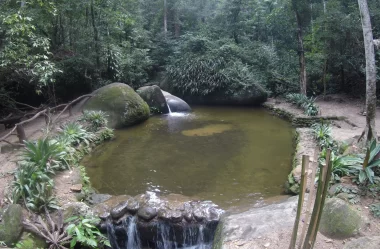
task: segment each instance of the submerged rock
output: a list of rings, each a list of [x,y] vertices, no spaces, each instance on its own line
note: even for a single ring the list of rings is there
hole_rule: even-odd
[[[93,92],[94,96],[87,100],[83,108],[86,110],[100,110],[106,112],[108,116],[109,126],[113,128],[120,128],[130,126],[139,123],[148,119],[150,113],[148,104],[130,87],[123,83],[113,83],[103,87]]]
[[[147,86],[139,88],[136,92],[137,92],[144,101],[146,101],[150,108],[151,112],[158,113],[168,113],[169,111],[166,100],[160,88],[156,85],[151,85],[153,86]]]
[[[208,125],[204,127],[196,129],[189,130],[185,130],[181,132],[183,135],[188,136],[211,136],[215,134],[223,133],[224,132],[232,129],[234,127],[230,124],[211,124],[213,125]]]
[[[10,246],[17,242],[21,235],[23,228],[22,219],[22,209],[20,205],[16,204],[10,204],[6,209],[1,212],[0,211],[1,216],[0,227],[0,241],[4,241],[6,245]]]
[[[163,91],[162,92],[166,99],[166,101],[169,107],[171,112],[191,112],[192,110],[190,106],[183,100],[167,92]]]
[[[326,236],[333,238],[338,238],[342,239],[350,237],[356,234],[359,230],[362,224],[363,224],[362,219],[358,212],[353,209],[348,203],[340,199],[336,198],[332,198],[327,200],[326,200],[321,219],[319,231]]]

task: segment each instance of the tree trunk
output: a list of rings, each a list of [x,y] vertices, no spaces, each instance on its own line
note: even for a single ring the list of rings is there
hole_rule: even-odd
[[[164,0],[164,33],[166,37],[167,34],[167,0]]]
[[[100,63],[99,46],[99,36],[97,27],[95,21],[94,3],[94,1],[92,0],[91,3],[91,12],[92,24],[94,32],[95,52],[96,50],[96,61],[97,69],[101,68],[100,67]]]
[[[302,26],[299,14],[297,10],[295,8],[295,12],[297,24],[297,28],[298,46],[299,63],[300,67],[300,93],[306,95],[307,83],[306,64],[304,47],[303,40],[303,35]]]
[[[180,22],[179,15],[179,11],[176,7],[174,15],[175,16],[175,20],[174,27],[175,25],[174,29],[175,27],[175,37],[178,38],[180,37]]]
[[[370,16],[368,7],[367,0],[358,0],[359,7],[361,16],[362,25],[364,40],[365,53],[366,63],[366,126],[365,130],[362,135],[363,141],[369,141],[373,139],[377,139],[375,127],[376,107],[376,70],[375,57],[374,44]]]

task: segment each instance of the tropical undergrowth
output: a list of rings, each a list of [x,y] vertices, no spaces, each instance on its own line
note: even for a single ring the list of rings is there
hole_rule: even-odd
[[[270,90],[269,85],[274,73],[281,74],[279,71],[279,59],[277,54],[272,47],[261,43],[243,42],[238,46],[232,39],[223,39],[215,40],[201,34],[194,35],[189,33],[181,37],[166,69],[166,73],[171,87],[173,91],[183,95],[191,95],[204,96],[219,92],[223,92],[227,94],[232,94],[250,87],[255,84],[259,84]]]
[[[317,123],[312,126],[315,140],[316,139],[321,150],[318,161],[320,165],[326,165],[326,160],[327,150],[331,150],[330,159],[332,169],[331,182],[332,184],[342,182],[343,178],[351,179],[353,183],[359,187],[360,191],[354,188],[344,187],[336,189],[336,194],[341,193],[346,193],[350,202],[354,203],[358,202],[358,195],[370,195],[371,197],[378,198],[380,191],[380,158],[379,160],[380,145],[374,140],[372,141],[364,148],[362,153],[351,153],[347,152],[347,145],[338,143],[334,141],[331,135],[331,129],[330,125],[323,123]],[[376,217],[380,212],[380,204],[371,204],[371,210]]]
[[[285,96],[285,97],[287,101],[291,103],[304,110],[304,113],[309,116],[317,116],[319,112],[319,107],[315,102],[315,98],[311,97],[310,98],[302,94],[294,93],[290,93]]]
[[[57,134],[53,136],[47,136],[36,141],[25,141],[25,148],[22,154],[22,160],[18,162],[18,166],[11,186],[10,197],[13,203],[18,203],[22,204],[28,209],[35,212],[40,212],[45,209],[59,209],[53,193],[54,182],[53,177],[57,172],[75,167],[80,167],[79,163],[82,157],[89,152],[92,145],[96,145],[113,137],[113,130],[106,127],[107,124],[105,114],[98,112],[90,112],[84,114],[79,120],[66,124],[60,127]],[[89,179],[86,178],[84,184],[89,184]]]

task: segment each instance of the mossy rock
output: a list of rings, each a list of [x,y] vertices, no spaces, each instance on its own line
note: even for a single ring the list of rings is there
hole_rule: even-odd
[[[166,100],[160,88],[156,85],[151,85],[153,86],[147,86],[139,88],[136,92],[137,92],[144,101],[148,104],[150,108],[152,113],[159,113],[157,114],[165,113],[169,113],[169,111]]]
[[[2,218],[0,224],[0,241],[6,242],[5,243],[9,246],[15,244],[18,240],[21,234],[23,229],[22,218],[22,208],[20,205],[16,204],[10,204],[2,213]]]
[[[149,118],[150,112],[148,104],[130,87],[123,83],[113,83],[103,87],[93,92],[93,96],[85,103],[83,109],[86,110],[100,110],[106,112],[108,116],[109,126],[113,128],[121,128],[130,126],[144,121]]]
[[[48,248],[48,246],[46,242],[41,238],[29,233],[24,233],[22,236],[21,240],[17,243],[17,248],[24,249],[41,249]]]
[[[285,184],[285,190],[287,194],[295,194],[295,195],[299,194],[300,190],[300,186],[299,185],[295,180],[292,173],[291,172],[288,176],[288,179]]]
[[[355,235],[358,231],[362,223],[362,219],[358,212],[353,209],[349,204],[342,200],[337,198],[332,198],[327,200],[326,200],[321,219],[319,231],[326,236],[332,238],[342,239],[350,237]]]

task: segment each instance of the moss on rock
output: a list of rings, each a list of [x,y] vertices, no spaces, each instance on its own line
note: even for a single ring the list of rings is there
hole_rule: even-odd
[[[154,86],[147,86],[139,88],[136,92],[140,95],[140,96],[149,106],[151,110],[151,112],[160,114],[163,113],[168,113],[169,111],[166,100],[161,90],[157,85],[152,85]]]
[[[319,230],[326,236],[333,238],[344,239],[353,236],[359,230],[362,223],[362,219],[358,212],[353,209],[349,204],[342,200],[337,198],[331,198],[326,201],[323,211]]]
[[[24,233],[21,240],[17,243],[17,248],[22,249],[39,249],[48,248],[47,243],[42,239],[32,234],[28,233]]]
[[[132,88],[127,85],[123,83],[113,83],[99,89],[94,92],[94,96],[87,101],[84,106],[84,110],[100,110],[106,112],[108,115],[109,125],[113,128],[121,128],[126,127],[142,122],[149,118],[150,111],[148,105]]]
[[[20,236],[23,229],[22,218],[22,209],[20,205],[16,204],[10,204],[2,213],[2,218],[0,224],[0,241],[6,242],[5,243],[9,246],[10,246],[17,242]]]

